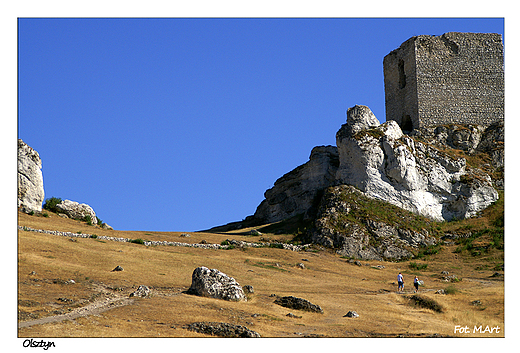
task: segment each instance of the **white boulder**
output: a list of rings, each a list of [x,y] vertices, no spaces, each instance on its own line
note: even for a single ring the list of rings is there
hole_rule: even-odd
[[[206,297],[221,299],[232,301],[238,301],[247,300],[243,290],[239,283],[233,278],[223,273],[216,269],[209,269],[206,267],[202,266],[195,269],[192,275],[192,283],[188,293]]]
[[[92,223],[95,224],[97,223],[97,219],[96,214],[93,209],[89,205],[85,204],[81,204],[77,202],[69,200],[65,200],[55,206],[58,213],[62,213],[66,215],[70,218],[84,220],[89,216]]]

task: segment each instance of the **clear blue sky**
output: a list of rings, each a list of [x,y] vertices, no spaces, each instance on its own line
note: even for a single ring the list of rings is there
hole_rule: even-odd
[[[18,20],[18,136],[39,152],[43,162],[45,198],[53,196],[89,204],[103,221],[120,230],[193,231],[240,220],[254,213],[265,192],[279,177],[307,161],[312,147],[320,145],[335,145],[335,134],[346,119],[345,110],[356,104],[368,105],[380,121],[385,122],[382,58],[410,37],[421,34],[438,35],[451,31],[504,33],[504,21],[500,19],[32,19],[23,18]]]

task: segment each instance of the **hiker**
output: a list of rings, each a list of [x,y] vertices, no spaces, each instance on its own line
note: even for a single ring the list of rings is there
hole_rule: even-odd
[[[419,280],[417,276],[415,276],[414,281],[415,293],[419,292],[418,291],[419,284]]]
[[[397,277],[398,285],[398,292],[400,291],[404,291],[404,281],[403,276],[400,272]]]

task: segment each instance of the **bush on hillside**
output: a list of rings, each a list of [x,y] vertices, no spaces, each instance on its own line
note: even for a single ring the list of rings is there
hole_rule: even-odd
[[[46,199],[44,204],[43,207],[45,209],[55,213],[57,212],[56,205],[57,205],[62,202],[62,199],[60,198],[52,197]]]

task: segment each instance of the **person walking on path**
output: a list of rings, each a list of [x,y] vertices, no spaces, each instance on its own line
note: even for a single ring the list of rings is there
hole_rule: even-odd
[[[414,281],[415,293],[419,292],[418,291],[419,284],[419,280],[417,276],[415,276]]]
[[[404,291],[404,281],[403,276],[400,272],[397,277],[398,285],[398,292],[400,291]]]

